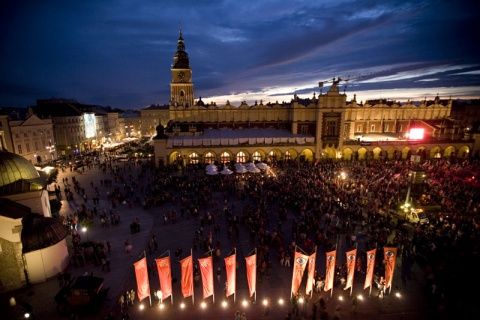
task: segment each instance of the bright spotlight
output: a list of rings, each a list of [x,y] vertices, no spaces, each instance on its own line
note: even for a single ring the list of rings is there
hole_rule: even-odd
[[[396,297],[401,298],[401,293],[400,292],[396,292],[395,295]]]
[[[343,301],[343,296],[339,296],[339,298],[337,298],[341,301]]]
[[[228,302],[224,301],[222,303],[222,307],[226,308],[228,304],[226,303]]]
[[[24,318],[30,318],[30,313],[27,312],[24,314]]]
[[[159,303],[159,308],[162,309],[164,309],[164,306],[162,302],[160,305]]]
[[[245,300],[244,301],[243,299],[242,304],[245,308],[248,304],[249,303]]]
[[[202,302],[201,305],[202,308],[205,309],[207,305],[206,304],[205,302]]]
[[[140,304],[139,307],[140,310],[143,310],[144,309],[144,305],[142,304]]]
[[[85,228],[84,226],[82,229],[82,232],[86,232],[87,230],[86,226]]]
[[[363,295],[359,294],[361,295],[358,295],[357,297],[359,300],[363,300]]]
[[[282,305],[284,304],[284,301],[281,297],[278,301],[279,304]]]
[[[185,303],[181,303],[180,306],[181,309],[184,309],[185,307]]]
[[[263,300],[263,305],[267,306],[268,304],[268,300],[266,299]]]
[[[304,302],[304,298],[302,297],[299,298],[299,303],[303,304]]]

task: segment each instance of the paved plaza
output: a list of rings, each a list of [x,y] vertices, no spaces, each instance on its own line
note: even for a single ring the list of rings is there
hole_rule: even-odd
[[[149,266],[156,259],[169,253],[172,260],[173,296],[164,301],[162,310],[153,295],[151,301],[147,298],[140,302],[136,298],[134,306],[129,307],[130,319],[234,319],[235,312],[245,313],[247,319],[285,319],[291,310],[290,295],[293,268],[279,265],[277,252],[269,252],[273,267],[270,275],[257,282],[257,291],[254,297],[249,298],[244,258],[252,252],[248,231],[244,225],[240,224],[239,236],[227,237],[227,217],[219,215],[215,218],[220,227],[220,233],[214,233],[213,225],[205,224],[203,234],[213,231],[214,240],[219,242],[222,254],[219,261],[214,260],[214,270],[220,267],[222,271],[220,282],[215,276],[215,296],[203,300],[201,282],[195,285],[193,297],[183,298],[180,287],[180,267],[174,251],[182,247],[182,258],[188,255],[193,248],[192,242],[195,232],[200,226],[200,218],[181,216],[180,198],[175,202],[169,201],[161,206],[144,209],[141,203],[131,205],[119,203],[112,210],[120,216],[121,223],[103,228],[97,216],[94,225],[85,232],[79,231],[83,241],[111,242],[111,252],[106,254],[111,263],[110,272],[104,272],[101,265],[97,266],[90,262],[81,267],[70,266],[67,271],[74,276],[92,273],[105,279],[104,286],[109,289],[108,298],[96,315],[79,315],[78,319],[104,319],[111,311],[115,319],[121,319],[119,299],[127,290],[137,290],[133,265],[145,252]],[[363,290],[364,276],[357,273],[351,297],[350,290],[343,291],[340,285],[334,287],[333,292],[314,293],[299,309],[299,315],[292,314],[290,319],[313,319],[313,303],[324,298],[329,318],[350,319],[429,319],[432,313],[425,295],[424,273],[418,265],[413,266],[411,279],[405,282],[400,279],[401,259],[397,259],[397,264],[391,292],[383,298],[377,298],[378,290],[374,287],[369,298],[369,289]],[[109,210],[112,201],[106,195],[116,187],[123,188],[123,182],[114,180],[113,175],[96,167],[90,168],[85,167],[85,172],[81,174],[67,170],[59,173],[58,184],[62,190],[62,206],[60,214],[65,217],[74,212],[85,201],[76,192],[73,201],[67,201],[63,195],[63,179],[68,178],[70,186],[74,175],[88,195],[87,206],[91,208],[96,186],[99,190],[100,201],[96,208]],[[14,296],[17,301],[25,301],[32,306],[35,319],[66,319],[57,313],[54,298],[60,287],[59,282],[56,278],[43,283],[2,295],[2,307],[10,296]],[[236,284],[237,288],[235,296],[225,297],[224,289],[225,277],[223,259],[231,252],[232,248],[236,249],[238,267]],[[238,216],[249,202],[237,194],[229,197],[228,204],[234,204],[234,214]],[[128,162],[116,162],[126,175],[138,176],[140,167]],[[214,192],[211,212],[220,212],[223,205],[223,194],[221,189]],[[320,275],[325,273],[325,248],[318,248],[316,269]],[[346,247],[344,237],[340,235],[337,252],[337,264],[344,264]],[[355,231],[359,249],[363,248],[367,236],[358,225]],[[283,227],[286,237],[290,237],[294,215],[289,213]],[[152,293],[159,288],[158,276],[155,271],[149,280]],[[164,221],[164,214],[174,210],[178,213],[177,222]],[[157,237],[158,251],[149,252],[148,244],[153,234]],[[136,219],[140,222],[140,232],[131,234],[130,223]],[[194,262],[206,256],[202,249],[198,248],[193,253]],[[131,253],[125,253],[126,240],[134,247]],[[112,186],[101,185],[100,180],[112,179]],[[352,303],[352,297],[363,294],[363,299],[357,299],[356,308]],[[269,225],[277,225],[276,215],[271,215]],[[261,302],[268,297],[272,303],[267,307]],[[134,191],[135,195],[141,196],[141,189],[139,185]],[[66,240],[72,250],[72,240],[70,234]],[[305,277],[299,292],[305,293]],[[221,175],[210,178],[222,179]],[[321,319],[318,310],[316,318]],[[283,304],[278,303],[283,298]]]

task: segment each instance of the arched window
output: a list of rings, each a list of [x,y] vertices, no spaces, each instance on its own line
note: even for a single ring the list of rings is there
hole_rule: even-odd
[[[252,160],[255,161],[260,161],[262,160],[261,155],[258,151],[255,151],[252,155]]]
[[[285,160],[292,160],[292,156],[290,152],[288,151],[286,151],[285,154]]]
[[[223,152],[220,157],[221,164],[222,163],[227,163],[231,161],[231,157],[230,156],[227,152]]]
[[[198,164],[199,162],[199,154],[195,152],[191,153],[188,157],[188,164]]]
[[[246,156],[246,154],[242,151],[241,151],[237,153],[236,158],[236,162],[239,163],[245,163],[247,161]]]
[[[270,160],[277,160],[277,155],[274,151],[270,151],[270,153],[268,155]]]
[[[214,154],[211,152],[207,152],[205,155],[204,159],[204,163],[207,164],[214,164],[216,159]]]

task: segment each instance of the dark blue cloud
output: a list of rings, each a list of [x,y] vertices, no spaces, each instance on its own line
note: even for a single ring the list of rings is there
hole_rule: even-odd
[[[186,49],[190,57],[196,96],[222,104],[226,101],[259,100],[289,100],[294,93],[309,95],[319,92],[318,82],[340,76],[353,79],[343,84],[350,95],[376,94],[393,99],[412,99],[433,93],[467,98],[480,96],[480,71],[478,5],[472,0],[455,1],[441,0],[407,1],[398,0],[294,1],[238,1],[228,0],[206,1],[71,1],[6,1],[0,12],[0,106],[25,106],[34,104],[35,100],[52,96],[76,99],[80,102],[137,109],[152,103],[169,103],[170,68],[176,48],[179,26],[183,27]]]

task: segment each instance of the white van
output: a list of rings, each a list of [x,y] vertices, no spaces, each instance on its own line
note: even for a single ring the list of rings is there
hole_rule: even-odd
[[[429,223],[429,219],[428,218],[423,210],[424,209],[413,209],[406,213],[406,220],[411,223],[427,224]]]

